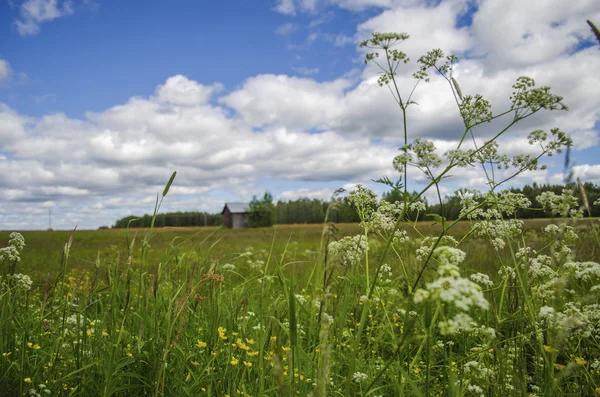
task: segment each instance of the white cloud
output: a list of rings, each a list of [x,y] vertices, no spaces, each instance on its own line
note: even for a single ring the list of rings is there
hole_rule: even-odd
[[[284,191],[278,195],[277,200],[288,201],[293,200],[297,200],[301,198],[315,199],[324,200],[330,200],[335,189],[328,188],[318,189],[302,188],[295,190],[288,190]]]
[[[5,149],[5,147],[25,137],[25,127],[26,119],[5,105],[0,102],[0,152]]]
[[[324,127],[326,122],[341,110],[338,105],[345,89],[349,87],[350,81],[341,79],[325,83],[318,83],[311,79],[292,77],[281,75],[260,75],[249,79],[245,82],[242,88],[220,99],[220,102],[235,109],[246,122],[253,126],[258,127],[266,125],[283,125],[291,129],[302,128],[308,129]]]
[[[5,60],[4,59],[0,59],[0,84],[4,81],[8,81],[11,77],[12,73],[12,70],[9,63]]]
[[[456,17],[466,10],[466,2],[451,0],[440,2],[436,7],[429,7],[420,2],[406,6],[389,9],[374,17],[364,22],[358,26],[358,35],[361,40],[367,38],[373,32],[404,32],[410,35],[411,39],[402,44],[401,50],[405,52],[415,61],[426,52],[434,48],[439,48],[448,53],[461,53],[471,48],[472,38],[468,28],[456,28]]]
[[[594,165],[587,164],[582,165],[574,166],[572,170],[575,178],[579,178],[586,183],[588,181],[596,183],[600,183],[600,164],[592,164]]]
[[[58,18],[67,16],[73,14],[72,0],[66,0],[62,1],[56,0],[26,0],[21,4],[20,13],[20,18],[15,21],[17,30],[21,36],[29,36],[38,34],[40,30],[40,24],[44,22],[48,22]]]
[[[325,39],[330,42],[335,46],[341,47],[352,44],[355,44],[357,40],[353,37],[341,34],[327,34],[323,36],[325,37]]]
[[[317,11],[318,1],[316,0],[277,0],[277,3],[274,9],[278,12],[285,15],[295,15],[298,10],[309,13],[314,13]]]
[[[589,19],[594,20],[600,18],[600,3],[594,0],[581,0],[573,3],[560,0],[534,0],[524,3],[517,0],[488,0],[481,3],[473,19],[473,29],[476,51],[482,55],[486,55],[486,65],[490,70],[518,66],[533,65],[552,60],[573,50],[582,38],[591,38],[591,33],[584,20]]]
[[[219,84],[214,84],[211,86],[205,86],[195,82],[182,75],[177,75],[167,79],[166,83],[158,87],[157,92],[157,97],[160,102],[169,103],[175,105],[191,106],[204,104],[208,101],[212,94],[221,90],[223,85]]]
[[[275,6],[275,10],[280,13],[287,15],[295,15],[296,11],[296,7],[294,3],[294,0],[277,0],[277,5]]]
[[[275,31],[275,34],[283,36],[289,35],[290,34],[298,29],[297,25],[293,23],[287,23],[277,27]]]

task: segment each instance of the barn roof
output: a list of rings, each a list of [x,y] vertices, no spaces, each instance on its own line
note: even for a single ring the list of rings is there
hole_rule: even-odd
[[[231,213],[245,213],[250,211],[249,204],[250,203],[243,203],[237,202],[239,203],[225,203],[225,206],[222,212],[222,214],[225,210],[225,208],[228,208]]]

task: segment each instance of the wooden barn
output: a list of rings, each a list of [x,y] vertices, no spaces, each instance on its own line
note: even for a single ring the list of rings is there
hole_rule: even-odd
[[[223,219],[223,226],[236,229],[248,227],[249,217],[249,203],[226,203],[222,211]]]

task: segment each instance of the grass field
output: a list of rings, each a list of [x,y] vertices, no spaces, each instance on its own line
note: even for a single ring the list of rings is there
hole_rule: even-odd
[[[520,231],[499,248],[490,242],[497,236],[464,238],[474,225],[463,221],[448,229],[459,245],[444,237],[439,248],[425,237],[441,232],[440,226],[426,222],[402,225],[408,234],[392,244],[384,259],[386,240],[375,233],[368,238],[368,251],[362,243],[360,225],[281,225],[273,228],[234,230],[215,228],[167,229],[148,230],[24,231],[25,246],[10,232],[0,232],[0,247],[13,246],[21,260],[1,262],[0,317],[0,388],[2,396],[128,396],[141,395],[164,396],[360,396],[550,396],[567,395],[590,396],[600,392],[600,306],[597,302],[600,267],[591,261],[600,258],[596,219],[572,221],[527,220]],[[570,266],[561,247],[569,247],[568,257],[582,261]],[[560,224],[552,234],[543,231],[550,223]]]
[[[310,255],[318,250],[323,231],[323,224],[310,224],[308,225],[280,225],[270,228],[248,229],[231,229],[211,227],[155,229],[151,242],[152,255],[148,260],[148,265],[154,265],[170,256],[174,247],[180,252],[192,253],[201,260],[233,261],[249,247],[264,255],[271,250],[275,257],[280,257],[285,248],[289,260],[301,262],[315,260]],[[21,231],[27,243],[27,248],[22,254],[19,267],[22,272],[30,275],[38,282],[44,281],[49,272],[55,272],[60,269],[64,246],[73,234],[73,241],[70,254],[69,269],[93,269],[97,261],[101,263],[126,260],[128,251],[128,243],[134,247],[134,257],[140,254],[142,242],[149,229],[102,229],[97,230],[57,231]],[[468,249],[473,262],[482,260],[480,270],[486,270],[486,262],[494,262],[493,258],[486,258],[488,244],[486,240],[472,241],[463,244],[473,246]],[[405,227],[410,237],[417,237],[414,227],[424,235],[434,235],[440,232],[440,226],[429,222],[421,222]],[[583,239],[577,246],[577,254],[587,260],[600,257],[599,248]],[[354,235],[360,232],[359,224],[337,224],[332,232],[332,239]],[[543,219],[530,219],[524,221],[524,229],[533,233],[542,229],[550,223],[557,223],[557,220]],[[460,238],[469,230],[469,221],[460,221],[449,233]],[[592,224],[599,223],[599,219],[586,219],[576,221],[576,227],[584,230]],[[10,231],[0,231],[0,246],[6,245]]]

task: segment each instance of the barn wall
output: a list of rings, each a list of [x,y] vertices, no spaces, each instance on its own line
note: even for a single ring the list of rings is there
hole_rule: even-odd
[[[234,229],[245,228],[247,225],[248,218],[248,214],[246,213],[234,213],[236,214],[232,214],[232,226]]]
[[[223,213],[223,225],[226,227],[231,228],[233,227],[233,223],[232,214],[229,210],[230,209],[226,208]]]

